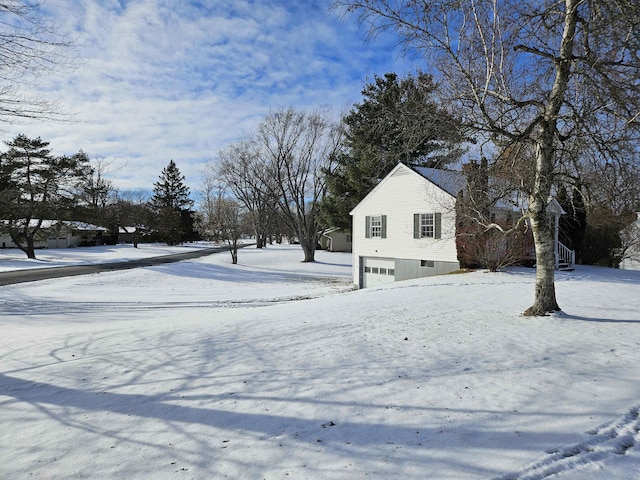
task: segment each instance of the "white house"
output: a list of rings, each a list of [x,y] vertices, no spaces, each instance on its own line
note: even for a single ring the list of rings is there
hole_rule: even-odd
[[[618,268],[628,270],[640,270],[640,212],[636,212],[636,220],[625,228],[620,234],[624,250],[624,255]]]
[[[438,173],[441,186],[437,185],[419,173],[420,169],[413,169],[399,163],[351,212],[353,224],[352,230],[353,248],[353,281],[355,286],[361,288],[408,279],[451,272],[459,269],[455,238],[455,206],[457,193],[466,188],[466,183],[462,184],[459,173],[442,170]]]
[[[411,168],[399,163],[350,213],[352,217],[353,263],[353,283],[358,289],[403,280],[453,272],[460,268],[456,244],[456,203],[458,195],[468,190],[467,176],[461,172],[427,168]],[[556,200],[551,200],[548,209],[551,225],[555,226],[556,238],[555,246],[557,267],[573,268],[574,258],[573,253],[557,241],[558,218],[564,212]]]
[[[85,222],[69,221],[43,220],[42,225],[35,243],[35,248],[66,248],[75,246],[92,245],[101,244],[103,237],[107,232],[106,228],[93,225]],[[0,248],[14,248],[16,247],[8,233],[0,233]],[[32,224],[38,220],[31,220]]]

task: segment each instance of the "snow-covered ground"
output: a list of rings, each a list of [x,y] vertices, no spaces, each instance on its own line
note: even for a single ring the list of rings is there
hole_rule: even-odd
[[[564,313],[538,319],[519,315],[532,302],[534,270],[518,269],[496,274],[480,272],[441,276],[352,292],[349,254],[318,252],[316,264],[301,264],[302,251],[296,246],[273,246],[264,250],[242,249],[238,266],[231,265],[228,252],[176,264],[8,286],[0,290],[0,479],[202,479],[206,478],[265,479],[295,478],[314,479],[623,479],[640,478],[640,380],[640,273],[587,267],[557,274],[557,293]],[[105,257],[140,254],[129,249],[70,249],[42,252],[41,266],[97,261],[77,254]],[[0,251],[0,265],[14,264],[10,252]],[[171,252],[156,245],[154,255]]]

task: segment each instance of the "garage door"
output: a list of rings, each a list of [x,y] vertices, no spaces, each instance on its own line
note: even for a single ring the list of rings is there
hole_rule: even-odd
[[[363,288],[375,286],[395,282],[395,262],[392,260],[385,260],[366,257],[362,259],[363,277]]]

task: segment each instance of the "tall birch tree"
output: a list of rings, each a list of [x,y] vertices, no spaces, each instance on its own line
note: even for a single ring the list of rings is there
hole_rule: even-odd
[[[450,108],[460,114],[469,127],[504,148],[522,145],[534,152],[535,168],[527,215],[533,230],[537,260],[534,304],[525,311],[526,315],[542,315],[559,310],[554,284],[555,264],[553,233],[547,218],[547,203],[558,176],[572,160],[564,146],[579,140],[606,161],[616,162],[633,161],[619,153],[637,150],[639,145],[640,111],[640,3],[628,0],[434,0],[429,2],[416,0],[336,0],[333,6],[345,13],[355,13],[368,28],[371,37],[384,30],[394,30],[408,53],[422,55],[450,103]]]

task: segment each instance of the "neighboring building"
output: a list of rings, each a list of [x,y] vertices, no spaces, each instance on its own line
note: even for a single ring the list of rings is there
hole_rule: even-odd
[[[43,220],[39,233],[39,237],[35,243],[35,248],[65,248],[77,246],[102,245],[103,241],[103,236],[106,235],[107,229],[103,227],[96,226],[88,223],[75,221],[65,221]],[[8,233],[2,233],[0,236],[0,246],[3,248],[17,248]],[[38,220],[32,220],[33,223]]]
[[[619,265],[619,269],[632,270],[640,270],[640,212],[637,212],[635,221],[624,229],[620,234],[623,246],[624,255]]]
[[[332,252],[352,252],[352,237],[351,233],[347,233],[336,227],[328,229],[324,232],[320,239],[320,247],[324,250]]]
[[[456,199],[468,189],[467,176],[461,172],[427,168],[411,168],[399,163],[351,212],[353,224],[353,282],[356,287],[363,288],[403,280],[453,272],[460,268],[456,243]],[[557,240],[557,228],[559,216],[564,213],[557,202],[552,200],[549,206],[550,220],[556,227],[556,238],[557,266],[567,263],[567,267],[573,267],[572,251],[564,252],[561,245]]]

